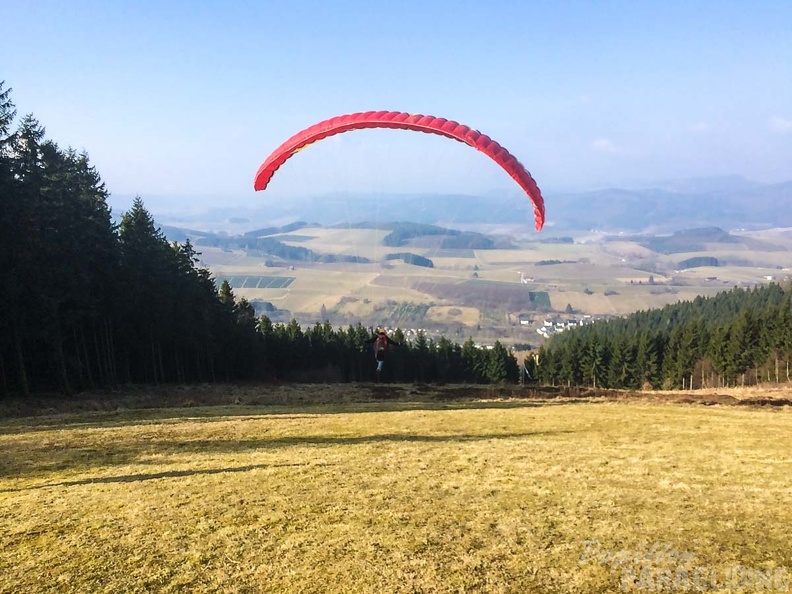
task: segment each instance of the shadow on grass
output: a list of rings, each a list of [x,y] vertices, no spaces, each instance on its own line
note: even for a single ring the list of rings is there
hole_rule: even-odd
[[[230,418],[246,418],[254,420],[271,416],[292,419],[305,419],[323,415],[419,411],[514,409],[582,404],[597,404],[608,400],[600,398],[546,398],[540,399],[490,400],[393,400],[327,403],[271,404],[258,403],[175,408],[158,408],[96,412],[68,413],[43,417],[0,420],[0,435],[22,434],[32,432],[105,428],[187,422],[209,423],[226,421]]]
[[[259,464],[225,468],[166,471],[155,473],[147,473],[82,479],[58,482],[19,488],[0,489],[0,493],[20,492],[50,488],[67,487],[86,485],[99,484],[127,483],[162,479],[188,477],[200,475],[212,475],[228,473],[240,473],[258,469],[269,468],[306,466],[310,464],[290,463],[282,464]]]
[[[517,439],[571,433],[573,431],[546,431],[542,432],[527,432],[466,434],[427,435],[404,433],[376,434],[357,436],[304,436],[280,437],[269,439],[252,439],[232,441],[208,440],[199,440],[184,442],[177,444],[188,451],[216,453],[237,452],[248,449],[257,450],[278,447],[288,447],[308,445],[329,446],[344,446],[391,442],[445,443],[452,442],[466,442],[483,441],[499,439]],[[178,448],[172,453],[178,453]]]
[[[99,448],[63,447],[56,449],[50,446],[44,446],[27,448],[18,464],[13,454],[13,444],[4,445],[4,460],[0,465],[0,478],[18,478],[44,475],[65,470],[78,470],[89,471],[94,468],[138,464],[163,464],[162,456],[196,455],[238,453],[307,446],[326,447],[395,443],[458,443],[504,439],[521,439],[571,433],[571,431],[546,431],[542,432],[512,432],[472,434],[449,434],[429,435],[406,433],[392,433],[348,436],[340,435],[308,435],[247,439],[228,439],[168,440],[147,438],[116,443],[106,442]],[[159,456],[156,460],[145,460],[152,454]]]

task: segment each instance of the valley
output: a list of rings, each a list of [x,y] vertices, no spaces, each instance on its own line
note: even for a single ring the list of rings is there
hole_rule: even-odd
[[[617,316],[704,296],[711,296],[736,286],[744,287],[788,280],[792,266],[792,229],[727,232],[713,227],[656,235],[578,231],[558,236],[522,233],[512,225],[481,226],[494,248],[444,247],[451,233],[438,234],[437,227],[411,224],[412,234],[398,246],[388,245],[393,227],[373,223],[342,226],[290,225],[287,231],[267,230],[266,241],[306,250],[312,259],[299,260],[273,257],[269,252],[244,247],[230,235],[192,235],[202,262],[218,280],[228,279],[236,296],[246,298],[275,321],[297,320],[304,325],[326,320],[338,325],[361,322],[365,325],[416,328],[457,337],[471,336],[483,341],[497,338],[508,344],[539,344],[543,338],[537,331],[548,320]],[[408,254],[427,260],[432,267],[407,262],[407,258],[387,259]],[[479,234],[466,225],[474,242]]]

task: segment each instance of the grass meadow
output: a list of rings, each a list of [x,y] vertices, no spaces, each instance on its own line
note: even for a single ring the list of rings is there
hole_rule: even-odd
[[[787,592],[792,561],[792,412],[788,407],[706,406],[658,401],[589,399],[436,401],[391,400],[313,405],[245,405],[67,414],[0,420],[0,592],[550,592],[747,591],[768,585]]]

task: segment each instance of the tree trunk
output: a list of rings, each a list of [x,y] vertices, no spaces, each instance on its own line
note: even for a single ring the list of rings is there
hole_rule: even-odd
[[[2,390],[0,393],[3,397],[7,396],[8,392],[8,386],[5,368],[4,359],[2,352],[0,352],[0,389]]]
[[[161,343],[158,342],[157,345],[158,357],[160,372],[160,376],[163,383],[168,383],[168,377],[166,376],[164,364],[163,360],[164,358],[163,356]]]
[[[214,368],[214,362],[209,344],[207,342],[207,350],[209,369],[210,373],[211,383],[216,383],[216,380]]]
[[[125,372],[125,383],[129,384],[133,383],[132,378],[131,365],[129,353],[126,349],[124,352],[124,360],[123,360]]]
[[[62,334],[59,321],[54,322],[55,330],[56,353],[58,370],[60,377],[62,389],[64,394],[69,395],[73,393],[70,383],[64,355]]]
[[[95,390],[95,384],[93,376],[92,367],[89,356],[85,337],[85,329],[83,324],[80,330],[81,345],[86,368],[86,374],[88,382],[88,385],[91,390]]]
[[[117,371],[117,364],[115,354],[115,348],[113,338],[113,330],[110,318],[106,316],[104,320],[104,342],[106,358],[106,367],[108,371],[108,376],[107,378],[111,386],[115,386],[118,380]],[[127,359],[127,366],[129,365],[129,361]]]
[[[155,344],[152,337],[152,339],[150,344],[151,348],[151,361],[153,377],[153,384],[157,385],[159,383],[157,379],[157,360],[156,349]]]
[[[23,350],[21,341],[19,337],[18,329],[15,324],[14,329],[14,340],[20,386],[24,396],[30,396],[30,388],[25,363]]]
[[[108,383],[108,374],[104,364],[102,354],[99,343],[99,339],[96,327],[94,325],[93,332],[93,337],[94,347],[98,369],[100,377],[100,383],[105,387]]]
[[[196,348],[194,352],[195,352],[195,365],[194,374],[191,374],[192,379],[199,381],[203,380],[204,374],[203,376],[200,360],[200,354],[199,349]]]
[[[82,356],[80,347],[80,343],[78,339],[77,328],[75,324],[72,328],[73,342],[73,349],[77,364],[79,386],[78,390],[86,388],[87,384],[85,377],[84,363],[82,360]]]
[[[181,364],[180,360],[179,351],[175,346],[174,351],[174,359],[176,382],[183,385],[184,381],[183,376],[183,371],[181,368]]]

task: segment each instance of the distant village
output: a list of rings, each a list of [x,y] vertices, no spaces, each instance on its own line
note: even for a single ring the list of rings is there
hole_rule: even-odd
[[[539,335],[546,338],[569,329],[587,325],[607,317],[594,317],[590,315],[582,315],[579,317],[544,319],[541,324],[536,330]],[[527,314],[522,314],[519,319],[521,326],[530,326],[534,324],[534,318]]]

